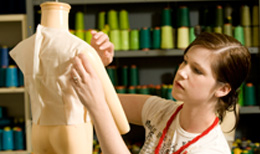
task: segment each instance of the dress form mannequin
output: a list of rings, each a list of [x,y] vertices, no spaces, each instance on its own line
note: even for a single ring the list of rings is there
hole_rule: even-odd
[[[44,114],[37,123],[33,123],[32,132],[32,136],[33,152],[36,154],[92,154],[93,138],[93,128],[92,124],[88,118],[86,109],[82,106],[84,109],[84,114],[80,119],[84,117],[84,123],[77,124],[61,125],[50,125],[52,126],[41,125],[40,122],[44,121]],[[107,101],[111,107],[111,111],[114,116],[120,132],[123,134],[129,131],[129,126],[125,116],[122,108],[118,99],[111,83],[107,75],[103,64],[98,55],[94,50],[88,48],[79,52],[86,53],[90,61],[95,69],[99,75],[104,86],[104,90],[107,97]],[[54,2],[46,2],[41,5],[42,14],[41,19],[41,26],[49,28],[58,29],[68,31],[68,15],[70,8],[69,4]],[[74,116],[74,120],[77,120]],[[70,117],[67,118],[70,119]]]
[[[87,122],[83,124],[67,125],[59,125],[49,126],[41,125],[33,123],[32,130],[32,142],[33,152],[36,154],[77,154],[75,153],[82,154],[92,154],[93,138],[93,127],[91,121]],[[42,4],[41,5],[42,14],[41,19],[41,25],[45,27],[55,28],[68,30],[68,14],[71,7],[67,4],[63,3],[51,2],[47,2]]]

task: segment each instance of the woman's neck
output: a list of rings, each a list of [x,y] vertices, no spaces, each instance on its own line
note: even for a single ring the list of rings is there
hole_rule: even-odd
[[[42,13],[41,18],[41,25],[46,27],[64,29],[69,29],[68,24],[68,16],[70,8],[71,8],[70,5],[66,4],[67,3],[53,2],[46,2],[44,3],[40,4]]]
[[[209,127],[214,121],[216,117],[215,113],[215,109],[213,105],[199,106],[194,106],[186,105],[186,103],[185,102],[182,109],[180,112],[180,117],[179,122],[180,120],[180,126],[186,131],[190,133],[201,133]]]

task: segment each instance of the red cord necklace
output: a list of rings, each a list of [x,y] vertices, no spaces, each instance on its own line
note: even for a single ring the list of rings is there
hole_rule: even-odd
[[[209,127],[203,132],[201,134],[197,136],[189,142],[181,147],[175,152],[172,153],[174,154],[179,154],[189,147],[192,144],[196,142],[201,138],[207,134],[218,124],[219,120],[219,119],[220,118],[216,117],[212,125]],[[175,118],[178,112],[182,109],[183,105],[183,104],[179,106],[170,118],[167,123],[166,126],[163,131],[162,136],[161,136],[157,146],[155,150],[155,154],[159,154],[160,148],[162,144],[166,134],[171,124]],[[185,150],[184,154],[188,153]]]

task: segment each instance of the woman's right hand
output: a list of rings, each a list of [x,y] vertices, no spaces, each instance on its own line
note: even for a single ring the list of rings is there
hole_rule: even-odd
[[[98,104],[104,102],[105,102],[105,97],[103,88],[100,80],[94,69],[92,67],[87,58],[85,54],[81,53],[73,59],[72,60],[73,65],[72,67],[71,74],[72,78],[71,82],[80,99],[84,106],[90,110],[95,107],[96,107],[103,104]]]

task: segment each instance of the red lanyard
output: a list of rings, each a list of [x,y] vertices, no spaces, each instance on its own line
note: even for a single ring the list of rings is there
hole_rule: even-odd
[[[180,149],[175,152],[172,153],[174,154],[179,154],[187,148],[192,144],[196,142],[201,138],[207,134],[218,124],[219,120],[219,119],[220,118],[216,117],[212,125],[204,131],[204,132],[197,136],[189,142],[181,147],[180,148]],[[155,150],[155,154],[159,154],[160,149],[166,134],[171,124],[175,118],[178,112],[182,109],[183,105],[183,104],[179,106],[170,118],[167,123],[166,127],[164,128],[162,136],[161,136],[157,146]],[[185,153],[187,153],[186,151]]]

